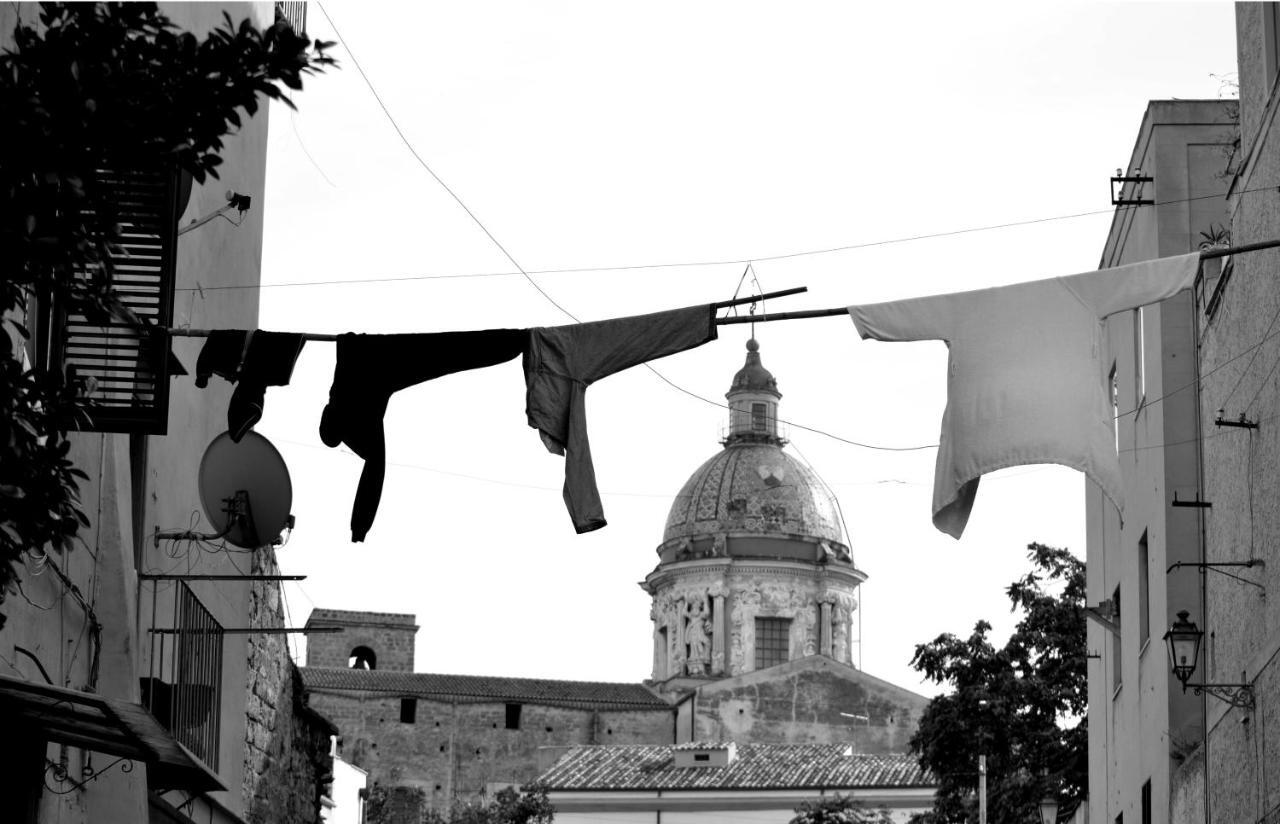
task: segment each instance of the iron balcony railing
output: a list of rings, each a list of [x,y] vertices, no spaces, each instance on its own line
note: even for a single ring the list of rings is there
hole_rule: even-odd
[[[165,725],[178,741],[215,772],[218,768],[223,645],[224,629],[183,581],[173,581],[173,626],[169,628],[156,627],[159,595],[153,589],[150,676],[143,683],[143,703],[160,722]]]

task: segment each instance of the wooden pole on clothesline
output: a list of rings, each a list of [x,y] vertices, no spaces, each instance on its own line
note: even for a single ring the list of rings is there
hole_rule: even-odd
[[[763,300],[784,297],[807,292],[807,287],[801,286],[788,289],[713,303],[712,308],[718,309],[757,302]],[[168,334],[173,337],[207,337],[215,330],[207,329],[177,328],[167,328]],[[302,338],[307,341],[336,341],[338,336],[334,334],[302,333]],[[723,323],[727,319],[716,319],[717,324]]]
[[[716,321],[720,324],[732,324],[814,318],[847,315],[848,311],[847,306],[838,308],[784,312],[760,315],[722,318]],[[1208,249],[1200,252],[1201,261],[1280,247],[1280,239],[1274,239],[1225,248]]]

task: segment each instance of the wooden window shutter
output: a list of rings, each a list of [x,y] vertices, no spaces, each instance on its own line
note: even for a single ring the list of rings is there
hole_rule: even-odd
[[[168,335],[163,331],[172,325],[177,237],[179,172],[167,169],[141,170],[99,169],[96,184],[111,195],[121,232],[110,255],[114,289],[119,301],[147,326],[142,328],[126,319],[113,319],[103,326],[76,312],[56,311],[51,354],[66,375],[84,383],[90,403],[81,418],[67,422],[69,428],[87,431],[165,434],[167,428],[170,372]]]

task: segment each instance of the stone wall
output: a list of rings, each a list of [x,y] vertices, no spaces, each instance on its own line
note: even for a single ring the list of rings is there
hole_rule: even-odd
[[[850,743],[859,753],[905,753],[928,699],[819,655],[750,674],[700,686],[694,701],[693,740],[794,743]]]
[[[386,786],[413,786],[423,789],[433,809],[447,808],[451,798],[474,798],[501,785],[526,783],[540,774],[539,749],[597,743],[674,743],[674,710],[616,711],[521,704],[519,729],[506,729],[506,703],[450,702],[417,697],[413,723],[401,722],[402,697],[384,694],[312,690],[309,695],[311,705],[340,728],[340,753],[345,760],[369,772],[370,782]]]
[[[245,819],[252,824],[309,824],[319,821],[320,797],[332,775],[330,735],[338,732],[328,721],[306,706],[299,671],[290,659],[285,634],[248,635],[248,649],[246,697],[246,733],[242,789],[245,805]],[[257,580],[250,585],[250,627],[283,627],[284,623],[278,582]],[[253,574],[275,574],[279,572],[270,548],[254,555]]]
[[[412,672],[414,668],[414,640],[418,629],[413,615],[407,614],[317,609],[307,618],[307,627],[341,627],[341,632],[312,635],[308,640],[306,665],[315,667],[346,668],[352,651],[358,647],[366,647],[376,654],[376,669],[389,671]]]

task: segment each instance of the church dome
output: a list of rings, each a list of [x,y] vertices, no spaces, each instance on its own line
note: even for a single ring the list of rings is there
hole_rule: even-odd
[[[696,470],[678,493],[669,512],[663,542],[716,534],[745,533],[824,540],[847,547],[834,499],[813,471],[789,455],[778,444],[742,442],[728,445]]]

